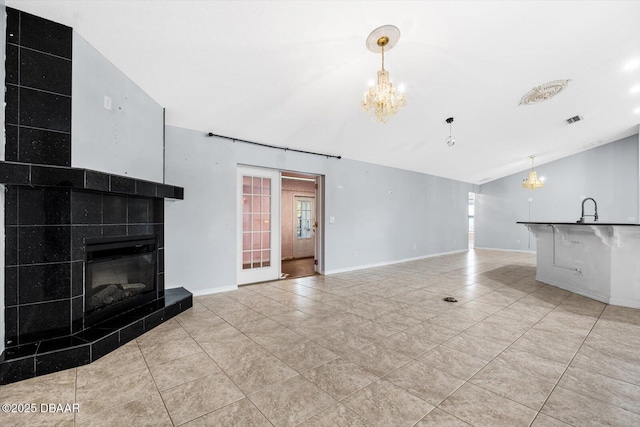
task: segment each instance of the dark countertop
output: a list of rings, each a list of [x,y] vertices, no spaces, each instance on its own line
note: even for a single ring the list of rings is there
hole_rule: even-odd
[[[587,222],[583,223],[573,222],[532,222],[520,221],[516,224],[521,224],[528,225],[526,224],[545,225],[578,225],[601,226],[640,226],[640,224],[636,223],[616,223],[594,222]]]

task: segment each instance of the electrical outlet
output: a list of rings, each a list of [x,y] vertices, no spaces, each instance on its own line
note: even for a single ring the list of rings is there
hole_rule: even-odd
[[[522,242],[518,239],[517,241],[516,239],[516,243],[519,244]]]
[[[359,254],[358,250],[354,250],[354,254],[357,258],[359,255]]]
[[[416,250],[417,248],[417,246],[414,242],[413,247],[413,249]]]
[[[105,95],[104,98],[104,108],[110,111],[111,111],[112,107],[112,100],[109,96]]]

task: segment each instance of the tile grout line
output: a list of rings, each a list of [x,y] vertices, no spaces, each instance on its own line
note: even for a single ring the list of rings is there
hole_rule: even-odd
[[[188,334],[207,356],[220,370],[234,385],[244,396],[244,398],[231,402],[216,409],[186,422],[189,422],[194,420],[208,415],[223,408],[238,402],[241,400],[246,399],[250,402],[252,406],[258,410],[261,414],[269,423],[273,425],[269,419],[253,402],[249,397],[238,385],[226,372],[200,344],[196,338],[192,336],[190,332],[188,331],[180,324],[179,319],[176,319],[177,322],[184,331]],[[242,334],[247,338],[252,340],[242,332],[228,322],[218,314],[213,311],[203,304],[200,304],[206,309],[216,316],[220,318],[222,322],[232,327]],[[277,385],[286,380],[276,383]],[[264,350],[271,354],[267,349]],[[183,384],[181,384],[176,386],[177,387]],[[262,389],[258,391],[265,390]],[[195,379],[194,381],[199,379]],[[163,401],[164,404],[164,398]]]
[[[543,403],[537,416],[535,417],[533,423],[540,413],[542,413],[547,416],[557,419],[557,418],[551,415],[542,412],[542,410],[553,393],[557,387],[578,354],[591,333],[597,324],[605,310],[608,305],[609,304],[605,304],[596,321],[589,330],[589,333],[585,337],[579,347],[574,354],[561,375],[556,382],[553,388],[549,393],[547,397]],[[606,403],[615,407],[619,407],[610,403],[601,400],[596,398],[592,398],[594,399]],[[575,392],[581,394],[583,393]],[[559,421],[566,422],[561,420]]]

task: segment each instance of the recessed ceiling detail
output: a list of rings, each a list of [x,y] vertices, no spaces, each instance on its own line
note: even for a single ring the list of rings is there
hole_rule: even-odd
[[[523,96],[520,101],[520,105],[530,105],[540,103],[550,99],[565,89],[570,81],[571,80],[559,80],[551,81],[535,87]]]

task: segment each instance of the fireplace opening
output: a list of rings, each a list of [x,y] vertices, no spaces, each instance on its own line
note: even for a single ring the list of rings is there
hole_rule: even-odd
[[[121,314],[158,298],[157,271],[157,239],[155,235],[131,236],[112,238],[86,239],[85,290],[85,305],[84,328],[88,327],[101,321]]]

